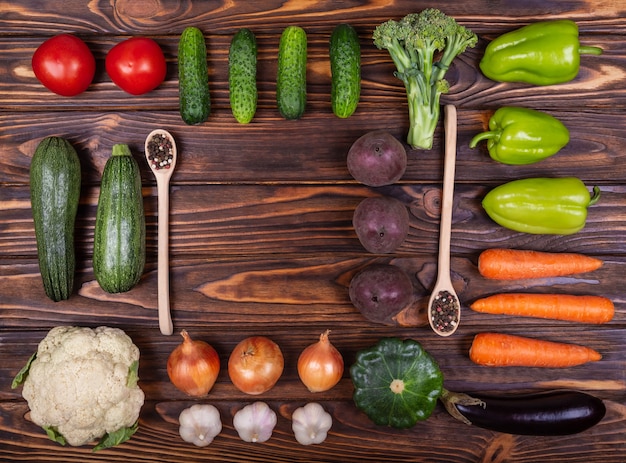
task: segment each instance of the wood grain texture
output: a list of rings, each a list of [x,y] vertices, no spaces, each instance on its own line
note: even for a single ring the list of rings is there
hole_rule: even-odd
[[[626,299],[623,282],[626,265],[626,5],[620,1],[473,0],[441,3],[423,0],[314,1],[71,0],[62,2],[27,0],[0,4],[0,413],[0,460],[8,462],[351,462],[534,463],[539,461],[623,463],[626,459]],[[576,436],[531,437],[502,434],[467,426],[452,419],[439,404],[429,419],[406,431],[376,426],[352,404],[353,389],[347,369],[340,383],[329,391],[312,395],[299,380],[296,368],[298,354],[327,328],[349,367],[358,351],[389,335],[418,339],[440,364],[448,390],[504,394],[562,388],[585,390],[605,400],[608,415],[598,425]],[[352,142],[370,130],[384,128],[403,141],[408,130],[407,97],[387,52],[372,45],[371,32],[382,21],[435,5],[480,35],[478,45],[456,59],[446,76],[452,86],[441,102],[458,106],[458,145],[452,229],[452,281],[462,303],[462,324],[453,337],[442,339],[425,326],[424,311],[436,277],[443,155],[443,124],[437,128],[432,151],[408,150],[409,164],[404,177],[395,185],[372,189],[359,184],[348,174],[344,159]],[[89,447],[60,447],[30,420],[27,404],[10,382],[50,328],[67,324],[124,328],[141,350],[140,385],[147,395],[136,436],[120,447],[92,454]],[[42,137],[64,136],[76,147],[82,163],[82,188],[76,229],[77,255],[76,289],[71,299],[54,304],[43,293],[38,267],[28,182],[31,156]],[[101,291],[92,272],[93,233],[101,173],[115,143],[128,143],[140,165],[147,225],[147,265],[140,283],[128,293],[113,295]],[[502,33],[546,17],[576,20],[583,43],[603,47],[603,56],[584,57],[578,77],[570,83],[548,87],[494,83],[483,77],[477,66],[488,42]],[[602,189],[602,199],[590,209],[586,227],[574,236],[526,235],[499,227],[486,216],[479,202],[490,188],[510,180],[535,176],[575,176]],[[492,111],[507,104],[541,109],[561,119],[571,132],[571,142],[556,156],[530,166],[507,166],[490,160],[485,144],[470,150],[469,140],[485,128]],[[570,369],[492,368],[474,366],[467,355],[474,334],[487,329],[563,342],[580,342],[603,353],[602,361]],[[169,129],[176,139],[180,156],[171,184],[170,241],[171,303],[175,335],[161,336],[157,322],[157,188],[143,155],[144,137],[157,126]],[[615,302],[614,320],[603,326],[475,313],[467,305],[484,295],[517,291],[603,295]],[[494,246],[587,254],[604,260],[604,267],[592,273],[560,278],[505,282],[482,279],[476,268],[479,252]],[[94,82],[85,93],[71,99],[49,93],[34,77],[29,60],[44,39],[64,31],[83,37],[98,61]],[[415,303],[387,326],[369,321],[350,303],[347,291],[352,275],[373,262],[387,262],[405,269],[414,285]],[[134,97],[119,90],[105,73],[104,60],[110,47],[133,34],[153,37],[162,47],[169,65],[165,82],[148,95]],[[189,25],[197,26],[206,34],[212,109],[210,120],[199,126],[185,126],[178,112],[177,46],[179,34]],[[351,225],[353,209],[363,198],[386,194],[401,200],[411,211],[408,240],[392,255],[371,255],[362,248]],[[362,54],[362,91],[358,109],[350,119],[338,120],[331,113],[328,41],[334,25],[348,21],[359,32]],[[277,112],[275,100],[276,57],[281,30],[292,23],[304,27],[309,37],[306,115],[299,121],[284,121]],[[260,397],[247,396],[234,388],[225,369],[229,354],[242,338],[262,333],[279,343],[285,357],[285,372],[276,386]],[[166,357],[182,341],[176,333],[182,328],[217,348],[222,364],[218,380],[207,399],[193,400],[174,388],[166,374]],[[230,38],[240,26],[256,32],[259,51],[259,107],[252,124],[237,125],[229,108],[227,63]],[[196,402],[210,402],[219,408],[225,428],[210,446],[200,450],[180,440],[177,419],[182,409]],[[235,411],[257,399],[266,401],[279,415],[274,436],[265,444],[244,444],[231,424]],[[324,444],[306,447],[297,444],[290,427],[294,408],[318,400],[333,416],[333,426]]]

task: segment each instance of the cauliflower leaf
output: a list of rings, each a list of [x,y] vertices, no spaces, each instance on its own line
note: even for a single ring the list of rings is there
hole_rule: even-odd
[[[60,444],[60,445],[64,446],[68,443],[67,442],[63,435],[59,433],[58,429],[55,428],[57,427],[51,426],[42,426],[50,440],[51,440]]]
[[[114,432],[105,434],[101,439],[99,443],[93,448],[93,452],[104,449],[112,447],[120,444],[126,441],[137,431],[138,427],[138,420],[133,426],[129,427],[121,428]]]
[[[29,359],[25,365],[17,374],[12,381],[11,388],[14,389],[23,384],[27,377],[32,363],[35,359],[37,355],[36,351]]]

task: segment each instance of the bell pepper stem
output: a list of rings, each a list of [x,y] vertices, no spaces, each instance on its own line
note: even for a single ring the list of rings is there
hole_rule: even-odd
[[[590,199],[589,206],[596,204],[600,198],[601,194],[601,191],[599,187],[598,186],[594,186],[593,189],[593,194],[592,194]]]
[[[579,54],[583,54],[600,55],[604,52],[601,48],[592,46],[580,46],[578,52],[579,50]]]
[[[497,131],[486,131],[481,133],[480,133],[473,137],[469,144],[470,149],[471,148],[475,148],[480,141],[492,139],[497,137],[501,134]]]

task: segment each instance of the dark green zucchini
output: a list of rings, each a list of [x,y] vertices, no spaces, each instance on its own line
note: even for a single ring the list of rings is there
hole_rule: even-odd
[[[354,28],[346,23],[336,26],[331,35],[329,47],[329,51],[331,70],[331,104],[333,112],[337,117],[346,118],[352,115],[356,109],[360,98],[361,80],[361,62],[359,38]]]
[[[126,292],[136,285],[142,275],[145,263],[145,220],[139,167],[136,160],[132,157],[129,147],[123,143],[113,147],[111,156],[107,162],[103,172],[97,209],[94,239],[93,266],[95,276],[102,289],[110,293]]]
[[[72,292],[74,283],[75,263],[74,234],[75,222],[80,195],[81,175],[80,161],[75,150],[68,141],[60,137],[47,137],[40,142],[32,158],[30,169],[30,182],[31,202],[36,238],[40,271],[46,295],[55,302],[68,299]]]

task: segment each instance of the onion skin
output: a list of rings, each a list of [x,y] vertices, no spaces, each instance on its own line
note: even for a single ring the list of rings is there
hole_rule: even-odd
[[[337,384],[342,377],[344,369],[344,362],[341,354],[330,342],[328,338],[330,331],[329,329],[320,335],[319,341],[308,346],[303,350],[299,357],[297,366],[299,376],[301,380],[310,392],[321,392],[329,390]]]
[[[167,364],[167,372],[171,382],[180,390],[191,396],[197,397],[206,396],[215,383],[220,369],[220,362],[219,357],[214,348],[204,341],[192,340],[186,330],[182,330],[181,335],[183,338],[183,342],[173,350],[168,359]]]
[[[252,395],[261,394],[271,389],[276,383],[282,374],[284,367],[284,358],[278,345],[267,337],[261,336],[252,336],[241,341],[233,350],[229,358],[228,371],[231,381],[240,391]]]

